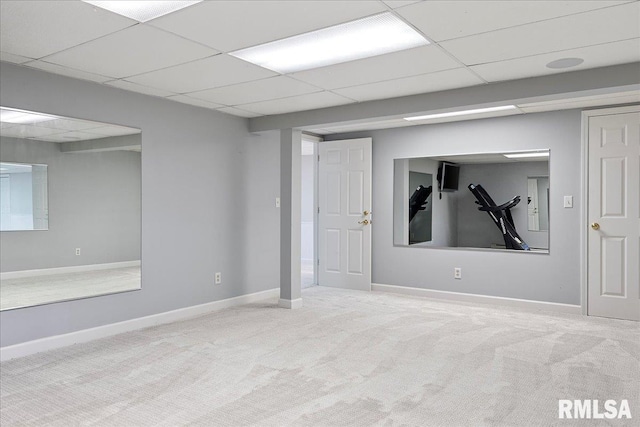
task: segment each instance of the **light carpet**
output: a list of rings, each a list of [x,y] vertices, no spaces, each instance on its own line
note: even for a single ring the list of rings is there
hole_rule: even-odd
[[[528,313],[485,305],[463,304],[375,292],[371,293],[314,287],[303,291],[304,307],[298,310],[281,309],[272,301],[233,308],[185,321],[164,325],[5,362],[0,365],[0,425],[61,426],[89,425],[112,426],[288,426],[371,426],[463,426],[638,425],[640,376],[640,330],[637,323],[571,315]],[[633,420],[558,421],[558,399],[629,399]]]

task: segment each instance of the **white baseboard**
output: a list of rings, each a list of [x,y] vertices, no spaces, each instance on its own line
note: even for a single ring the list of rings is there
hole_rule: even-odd
[[[292,309],[298,309],[302,307],[303,306],[303,302],[302,298],[298,298],[298,299],[291,300],[285,299],[279,299],[279,301],[278,305],[283,308]]]
[[[134,319],[69,333],[35,340],[0,348],[0,361],[8,360],[62,347],[107,337],[131,331],[182,320],[203,315],[227,308],[251,303],[278,296],[281,289],[275,288],[268,290],[198,305]]]
[[[97,264],[73,266],[52,268],[6,272],[0,273],[0,280],[5,280],[40,276],[81,272],[101,270],[121,268],[141,266],[141,260],[136,260],[134,261],[129,261],[110,263]]]
[[[548,302],[482,295],[452,292],[410,287],[372,283],[372,291],[376,291],[396,293],[415,296],[463,302],[479,303],[506,306],[531,311],[547,311],[581,315],[581,305],[576,305]]]

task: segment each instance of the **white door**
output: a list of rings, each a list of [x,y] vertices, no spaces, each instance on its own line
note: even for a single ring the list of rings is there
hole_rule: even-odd
[[[588,219],[589,223],[588,252],[588,290],[587,311],[589,315],[631,320],[640,320],[640,276],[639,272],[640,258],[640,112],[611,115],[590,116],[588,126]]]
[[[319,171],[318,257],[318,285],[371,291],[371,152],[372,142],[371,138],[325,142],[319,143]]]
[[[528,178],[528,230],[532,231],[536,231],[540,229],[539,214],[538,187],[537,183],[537,179],[533,178]]]

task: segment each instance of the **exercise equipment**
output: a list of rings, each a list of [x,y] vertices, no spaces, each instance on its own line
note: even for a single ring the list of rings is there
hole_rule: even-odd
[[[524,242],[517,232],[513,220],[510,209],[516,206],[520,201],[520,196],[515,197],[503,204],[498,206],[489,195],[484,188],[480,185],[469,184],[468,188],[474,195],[477,199],[475,203],[480,205],[479,210],[487,212],[501,232],[502,232],[506,248],[516,250],[530,250],[529,246]]]
[[[425,210],[428,198],[432,192],[432,186],[426,187],[419,185],[410,198],[409,203],[409,222],[411,222],[417,213],[421,210]]]

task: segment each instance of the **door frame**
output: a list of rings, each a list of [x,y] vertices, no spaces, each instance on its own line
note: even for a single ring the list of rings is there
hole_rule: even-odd
[[[582,143],[581,152],[581,184],[582,206],[580,217],[580,280],[581,302],[581,313],[586,316],[588,313],[588,240],[588,228],[589,221],[588,217],[589,199],[588,171],[589,159],[589,120],[591,117],[640,112],[640,104],[627,106],[603,108],[582,111],[582,132],[581,139]]]
[[[313,155],[315,158],[313,162],[313,177],[314,181],[313,186],[314,190],[313,211],[314,212],[313,219],[313,237],[314,241],[313,246],[314,255],[313,259],[314,271],[313,286],[318,286],[318,261],[319,257],[318,248],[318,220],[319,214],[318,210],[319,206],[319,200],[318,196],[319,182],[318,176],[319,170],[319,144],[325,141],[323,137],[309,133],[303,131],[301,139],[313,143]]]

